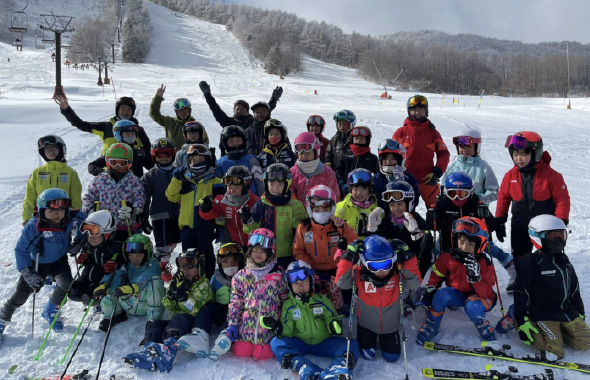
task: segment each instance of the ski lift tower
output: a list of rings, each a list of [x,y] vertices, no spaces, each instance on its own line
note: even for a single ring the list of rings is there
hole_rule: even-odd
[[[61,37],[62,33],[68,33],[74,31],[70,26],[71,22],[74,17],[68,16],[60,16],[52,14],[41,14],[46,24],[47,25],[40,25],[41,29],[53,32],[55,34],[56,74],[56,84],[53,97],[59,96],[64,94],[61,82]]]

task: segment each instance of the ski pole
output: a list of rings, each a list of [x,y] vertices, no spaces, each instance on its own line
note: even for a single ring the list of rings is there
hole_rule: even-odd
[[[95,380],[99,380],[99,375],[107,345],[111,330],[112,325],[112,321],[114,317],[118,304],[118,301],[119,297],[115,297],[115,300],[112,313],[109,322],[109,324],[103,348],[101,355]]]
[[[98,312],[96,308],[91,316],[85,329],[82,334],[81,338],[77,345],[60,378],[60,380],[63,380],[70,365],[78,349],[81,344],[88,329],[94,317]],[[83,318],[78,327],[78,330],[76,331],[76,335],[88,311],[92,305],[94,299],[92,299]],[[68,352],[69,351],[75,337],[74,335],[74,337],[68,348]],[[63,362],[68,353],[67,351],[66,353],[60,364],[63,364]]]
[[[36,293],[38,292],[34,291],[33,294],[33,298],[32,317],[32,339],[34,339],[34,331],[35,313]],[[39,255],[40,253],[37,249],[35,264],[35,271],[38,275],[38,271]]]
[[[409,380],[407,360],[407,356],[406,345],[407,337],[405,332],[404,323],[404,316],[405,312],[404,311],[403,292],[402,271],[402,267],[399,261],[397,265],[398,271],[399,280],[400,314],[400,325],[402,332],[402,340],[404,360],[405,370],[405,380]]]
[[[132,233],[130,225],[129,219],[126,219],[126,223],[128,232],[128,237],[132,236]],[[127,202],[124,200],[122,200],[122,207],[127,207]]]
[[[348,366],[349,364],[350,348],[352,333],[354,315],[354,311],[356,294],[356,272],[355,268],[356,264],[353,263],[352,272],[352,293],[351,306],[349,318],[349,330],[347,340],[347,347],[346,364],[346,368],[350,368]]]
[[[505,310],[503,304],[503,302],[500,290],[494,262],[492,257],[491,252],[490,242],[488,241],[486,252],[486,254],[489,258],[492,264],[494,275],[495,281],[498,297],[500,304],[500,309],[503,319],[505,316]]]
[[[83,317],[79,323],[77,328],[69,344],[65,353],[60,361],[60,365],[64,364],[64,363],[73,344],[74,340],[75,340],[84,321],[87,316],[88,313],[93,304],[95,299],[93,298],[92,298],[83,316]]]

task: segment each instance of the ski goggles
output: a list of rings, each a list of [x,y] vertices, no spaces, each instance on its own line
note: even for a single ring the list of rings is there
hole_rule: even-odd
[[[185,133],[192,132],[201,132],[204,128],[204,127],[200,122],[196,121],[191,121],[193,122],[188,122],[183,126],[183,130]]]
[[[107,161],[111,166],[126,167],[130,164],[130,161],[126,159],[108,158]]]
[[[378,148],[378,151],[389,150],[396,151],[401,149],[401,145],[397,141],[389,139],[382,140]]]
[[[264,127],[266,128],[270,128],[275,127],[275,128],[279,127],[284,128],[284,125],[279,120],[275,119],[270,119],[265,123]]]
[[[453,137],[453,144],[459,146],[457,145],[471,146],[477,143],[481,143],[483,139],[479,138],[475,138],[468,136],[455,136],[457,137]]]
[[[464,233],[470,236],[482,236],[482,231],[479,225],[471,221],[459,219],[452,223],[452,229],[453,233]]]
[[[223,178],[223,181],[225,186],[234,185],[242,185],[246,183],[251,180],[251,176],[242,177],[236,176],[227,176]]]
[[[158,149],[152,150],[152,154],[156,157],[171,157],[175,155],[176,151],[175,149],[169,148],[160,148]]]
[[[196,268],[198,268],[199,264],[199,259],[197,258],[192,257],[186,258],[179,257],[178,260],[178,265],[180,269],[184,271],[189,270]]]
[[[307,123],[308,126],[317,125],[321,126],[319,127],[324,127],[325,122],[323,118],[320,116],[313,115],[308,118]]]
[[[128,254],[133,254],[133,253],[137,254],[141,253],[145,253],[144,249],[145,245],[143,243],[137,242],[126,242],[124,246],[124,251]]]
[[[372,176],[370,172],[360,171],[356,171],[358,172],[351,173],[349,176],[348,180],[349,186],[353,185],[362,184],[371,184],[372,180]]]
[[[85,222],[81,225],[80,230],[80,232],[84,233],[82,234],[87,234],[94,237],[100,236],[102,233],[102,228],[98,225],[92,224]]]
[[[529,235],[533,237],[536,237],[542,239],[547,239],[551,241],[556,241],[554,240],[560,239],[567,240],[567,231],[565,230],[560,230],[540,231],[536,231],[529,228]]]
[[[46,136],[41,138],[38,140],[38,144],[39,148],[43,148],[47,145],[52,145],[60,143],[55,136],[53,136],[49,135],[51,136]]]
[[[290,283],[295,283],[299,281],[305,281],[306,277],[307,279],[309,275],[308,269],[306,268],[298,268],[300,269],[295,269],[287,272],[287,278]]]
[[[371,136],[371,132],[370,131],[367,127],[360,126],[358,127],[354,127],[351,132],[351,136],[354,137],[367,137]]]
[[[69,199],[54,199],[56,200],[51,200],[46,202],[46,208],[48,208],[54,210],[65,210],[70,207],[71,203]]]
[[[459,200],[463,200],[469,197],[471,193],[471,190],[463,189],[447,189],[446,192],[447,197],[453,200],[457,199]]]
[[[310,143],[298,143],[300,144],[295,144],[294,148],[296,153],[301,153],[301,152],[305,153],[310,152],[314,150],[314,144]]]
[[[306,199],[311,207],[330,208],[334,205],[334,201],[330,199],[312,196],[311,196]]]
[[[221,256],[225,256],[233,254],[239,254],[240,250],[238,245],[234,243],[227,243],[220,247],[219,251],[218,252],[218,257]]]
[[[382,200],[385,202],[397,201],[401,201],[405,199],[406,198],[411,198],[411,193],[400,190],[388,190],[390,191],[385,191],[382,195]]]
[[[183,98],[176,101],[175,100],[174,107],[175,111],[179,111],[183,109],[184,108],[190,108],[191,106],[191,104],[189,100],[185,98]]]
[[[258,245],[263,249],[272,249],[275,244],[275,240],[274,238],[270,238],[266,236],[258,234],[253,234],[249,236],[248,241],[248,246],[252,246],[253,247],[257,245]]]
[[[187,154],[190,155],[210,155],[210,153],[209,149],[206,145],[202,144],[191,144],[187,149]]]
[[[286,181],[291,178],[291,174],[289,173],[284,172],[280,171],[272,171],[271,172],[267,172],[264,174],[264,178],[267,182],[280,181],[278,182]]]
[[[394,260],[393,258],[383,260],[379,261],[365,261],[363,260],[365,267],[370,271],[374,273],[376,273],[380,271],[387,271],[392,269],[393,268]]]
[[[408,101],[408,107],[423,106],[428,106],[428,101],[426,98],[426,97],[419,95],[411,97]]]
[[[531,145],[529,140],[525,137],[515,135],[511,135],[507,137],[507,138],[505,146],[506,148],[512,147],[515,149],[525,149],[529,147]]]

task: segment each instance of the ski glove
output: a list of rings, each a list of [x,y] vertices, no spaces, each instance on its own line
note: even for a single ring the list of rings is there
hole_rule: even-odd
[[[349,244],[346,250],[342,255],[341,258],[347,260],[355,264],[358,262],[360,256],[365,250],[364,242],[360,239],[356,239],[356,240]]]
[[[199,84],[199,86],[204,96],[207,97],[211,96],[210,88],[209,84],[205,81],[201,81]]]
[[[93,297],[96,299],[99,299],[103,297],[107,294],[107,283],[105,282],[96,287],[93,293]]]
[[[88,256],[88,252],[81,252],[79,256],[76,259],[76,263],[77,265],[81,265],[87,260]]]
[[[432,305],[432,301],[434,296],[438,289],[434,286],[425,286],[427,287],[423,288],[423,292],[420,300],[419,303],[427,307],[429,307]]]
[[[403,212],[404,218],[404,225],[405,227],[411,235],[411,239],[414,241],[421,239],[423,237],[423,233],[421,229],[420,229],[416,220],[412,214],[408,212]]]
[[[376,232],[378,228],[381,223],[383,215],[384,215],[384,211],[381,207],[376,207],[370,214],[369,213],[367,230],[370,232]]]
[[[253,218],[252,214],[248,205],[244,205],[244,206],[240,208],[237,212],[244,225],[250,225],[254,223],[255,222]]]
[[[125,206],[126,207],[121,207],[118,211],[118,216],[119,220],[129,221],[132,217],[133,210],[131,207]]]
[[[534,338],[532,336],[532,332],[537,333],[539,332],[533,325],[529,320],[528,317],[524,317],[524,323],[518,326],[518,331],[519,337],[524,344],[529,345],[533,342],[534,342]]]
[[[334,335],[340,335],[342,332],[342,322],[338,319],[332,319],[328,324],[328,328],[331,334]]]
[[[276,100],[277,102],[281,97],[283,92],[283,88],[280,86],[278,86],[273,90],[271,98]]]
[[[205,196],[200,202],[200,211],[207,213],[211,211],[213,207],[211,196]]]
[[[173,178],[174,178],[180,181],[183,181],[184,177],[184,173],[186,172],[187,168],[183,166],[176,168],[173,172]]]
[[[433,172],[428,174],[424,177],[423,176],[424,183],[425,185],[432,186],[437,185],[439,180],[440,176]]]
[[[138,220],[141,224],[142,232],[143,230],[144,234],[149,235],[153,232],[153,227],[150,223],[149,219],[149,215],[146,213],[139,213],[137,216]]]
[[[337,248],[341,250],[341,251],[345,251],[347,249],[348,243],[346,237],[342,236],[338,241]]]
[[[45,279],[42,277],[35,271],[30,268],[24,268],[20,273],[24,280],[34,293],[37,293],[44,285]]]
[[[270,330],[275,336],[280,337],[283,331],[283,326],[281,322],[271,317],[267,316],[261,316],[260,319],[260,325],[264,328]]]
[[[109,260],[104,264],[103,268],[106,274],[109,274],[115,272],[117,267],[117,262],[113,260]]]
[[[477,207],[476,214],[476,215],[478,218],[483,219],[489,218],[491,215],[489,208],[486,205],[481,202],[480,201]]]
[[[469,283],[475,283],[479,282],[481,278],[480,273],[480,267],[475,256],[471,255],[466,255],[463,262],[466,268],[467,275],[466,278]]]
[[[83,248],[86,242],[86,238],[84,237],[75,238],[71,245],[68,248],[67,252],[74,256],[80,252]]]
[[[226,333],[229,339],[233,342],[238,341],[239,339],[239,333],[238,326],[236,325],[231,325],[227,327]]]
[[[188,301],[188,290],[187,286],[189,282],[185,280],[184,275],[182,271],[178,271],[170,283],[167,294],[167,296],[170,300],[175,301],[180,303]]]
[[[129,285],[126,285],[119,287],[115,290],[115,295],[116,297],[125,296],[130,296],[138,293],[139,292],[139,288],[137,284],[133,284]]]
[[[495,231],[496,233],[497,240],[503,243],[506,236],[506,228],[504,223],[496,225],[496,229]]]

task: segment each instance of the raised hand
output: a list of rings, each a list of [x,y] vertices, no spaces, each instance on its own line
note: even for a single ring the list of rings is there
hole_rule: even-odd
[[[163,97],[166,89],[166,86],[162,84],[160,88],[158,89],[157,90],[156,95],[160,97]]]

